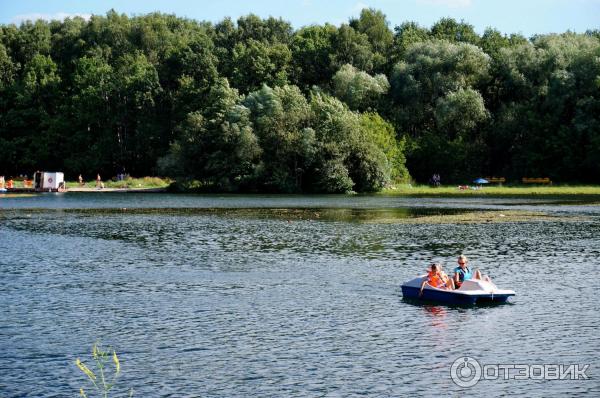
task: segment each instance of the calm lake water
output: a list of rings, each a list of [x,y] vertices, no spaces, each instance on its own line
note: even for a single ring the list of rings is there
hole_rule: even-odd
[[[97,340],[114,347],[120,355],[122,368],[118,392],[133,388],[135,397],[398,396],[510,396],[598,396],[600,392],[600,303],[600,208],[599,204],[520,199],[426,199],[377,196],[261,196],[73,193],[0,198],[0,397],[72,397],[88,383],[73,363],[78,356],[89,363],[91,346]],[[514,289],[518,294],[505,306],[462,308],[404,303],[399,284],[422,272],[431,261],[442,261],[449,272],[459,254],[464,252],[475,266],[492,276],[499,287]],[[589,364],[589,380],[483,380],[470,389],[459,389],[450,378],[451,363],[467,355],[484,364]],[[557,216],[557,220],[472,224],[378,223],[377,214],[400,218],[486,209],[542,211]]]

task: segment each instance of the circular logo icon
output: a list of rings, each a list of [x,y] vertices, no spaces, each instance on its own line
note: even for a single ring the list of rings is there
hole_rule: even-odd
[[[470,357],[461,357],[454,361],[451,367],[451,377],[454,383],[460,387],[467,388],[475,386],[478,383],[482,376],[482,368],[478,361]]]
[[[48,179],[49,184],[50,183],[54,182],[53,181],[53,180],[50,176]]]

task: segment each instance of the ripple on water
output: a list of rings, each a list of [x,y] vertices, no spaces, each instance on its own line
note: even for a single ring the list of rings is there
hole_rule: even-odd
[[[468,393],[498,395],[556,396],[594,394],[598,389],[599,316],[596,296],[600,279],[586,276],[598,266],[600,224],[595,217],[583,222],[560,221],[459,224],[383,224],[328,220],[287,220],[281,217],[243,217],[208,213],[152,212],[143,213],[33,212],[16,217],[0,219],[0,277],[4,284],[0,292],[0,395],[48,397],[76,393],[86,383],[72,363],[76,357],[89,357],[88,350],[96,339],[115,346],[121,356],[123,373],[119,386],[135,388],[135,396],[277,396],[368,395],[373,396],[438,395],[440,391],[463,394],[449,379],[450,364],[466,354],[486,363],[590,363],[592,381],[482,381]],[[511,305],[477,308],[456,308],[431,305],[415,305],[402,301],[399,284],[421,272],[430,261],[443,261],[448,272],[461,251],[470,257],[472,265],[491,275],[500,286],[514,288],[518,294]]]

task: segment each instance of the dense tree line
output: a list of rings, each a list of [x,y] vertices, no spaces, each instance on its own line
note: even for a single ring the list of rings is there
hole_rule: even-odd
[[[202,186],[225,191],[322,192],[375,191],[391,182],[412,179],[425,182],[433,172],[440,173],[445,182],[463,181],[485,174],[517,179],[523,176],[547,176],[556,181],[598,182],[600,178],[600,31],[526,37],[487,30],[479,36],[469,24],[445,18],[428,29],[410,21],[391,29],[383,13],[367,8],[345,25],[311,25],[295,30],[285,20],[248,15],[235,22],[227,18],[215,25],[158,13],[130,18],[113,11],[86,21],[81,18],[0,26],[0,174],[30,173],[35,169],[64,170],[68,176],[104,174],[113,175],[123,168],[131,174],[158,174],[197,180]]]

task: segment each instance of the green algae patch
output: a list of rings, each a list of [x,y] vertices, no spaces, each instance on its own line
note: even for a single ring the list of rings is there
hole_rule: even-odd
[[[470,211],[461,213],[440,215],[430,215],[420,216],[404,219],[383,219],[372,222],[385,223],[403,223],[426,224],[466,224],[489,223],[526,222],[537,222],[542,221],[547,222],[570,221],[581,221],[582,217],[570,217],[549,215],[542,212],[520,211],[510,210],[512,211]]]
[[[277,220],[291,222],[311,221],[384,224],[465,224],[488,223],[531,222],[571,222],[584,221],[589,218],[584,216],[554,215],[540,211],[472,209],[456,208],[412,207],[408,208],[107,208],[85,209],[17,209],[7,210],[3,212],[4,219],[18,219],[36,217],[50,217],[60,218],[70,214],[76,217],[97,217],[118,218],[124,216],[134,216],[157,215],[167,217],[215,217],[249,219]]]

